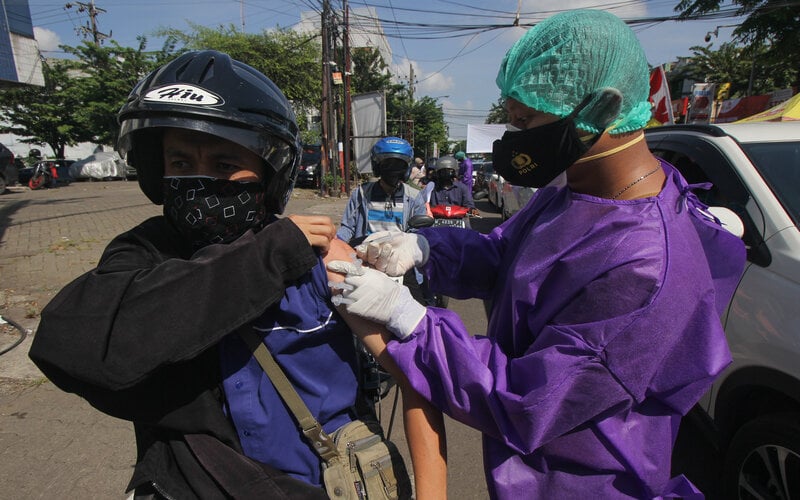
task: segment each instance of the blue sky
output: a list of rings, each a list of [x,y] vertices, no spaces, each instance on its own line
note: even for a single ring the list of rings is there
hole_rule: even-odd
[[[536,22],[556,11],[577,8],[604,8],[625,19],[675,15],[673,9],[679,0],[623,0],[617,1],[577,0],[403,0],[348,0],[351,8],[371,6],[377,10],[393,52],[392,70],[395,76],[407,82],[412,64],[415,72],[415,95],[437,97],[443,105],[451,139],[466,139],[466,124],[483,123],[486,113],[499,96],[494,82],[498,66],[507,49],[524,33],[524,29],[510,26],[519,6],[521,24]],[[301,11],[319,10],[320,0],[95,0],[96,8],[106,10],[97,14],[97,28],[124,46],[137,46],[136,36],[145,35],[150,39],[149,49],[160,48],[160,40],[150,35],[161,26],[188,30],[188,22],[211,27],[231,24],[253,34],[276,26],[290,27],[299,22]],[[735,17],[702,21],[668,22],[633,27],[652,65],[668,62],[679,56],[691,56],[690,46],[703,45],[706,34],[720,26],[717,37],[711,36],[714,46],[729,40],[734,25],[740,22]],[[66,1],[44,0],[29,0],[33,23],[40,48],[46,56],[59,57],[58,44],[77,45],[81,42],[80,27],[86,26],[89,18],[86,12],[79,12],[76,4],[66,10]],[[509,26],[478,33],[477,29],[491,25]],[[475,26],[475,31],[459,31],[454,27]],[[341,7],[341,0],[330,0],[333,8]],[[403,28],[391,27],[395,22]]]

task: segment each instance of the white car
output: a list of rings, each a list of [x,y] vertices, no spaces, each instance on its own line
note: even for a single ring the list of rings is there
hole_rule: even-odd
[[[507,220],[526,205],[536,191],[536,188],[519,186],[504,182],[501,198],[502,198],[501,208],[503,220]]]
[[[708,191],[694,190],[700,199],[709,205],[727,206],[742,219],[748,259],[744,273],[728,309],[722,319],[734,361],[715,382],[710,390],[682,423],[681,434],[687,428],[701,429],[699,436],[709,439],[714,458],[698,464],[707,470],[704,477],[693,476],[690,470],[683,471],[697,484],[716,491],[719,498],[729,499],[772,498],[781,499],[800,498],[800,313],[800,122],[666,126],[646,130],[646,140],[651,151],[677,167],[691,184],[711,181],[714,187]],[[699,443],[693,441],[691,454],[697,457]],[[681,452],[682,440],[679,436],[676,455]]]
[[[495,171],[493,170],[488,180],[488,201],[497,208],[502,210],[502,197],[503,187],[506,182],[504,178]]]

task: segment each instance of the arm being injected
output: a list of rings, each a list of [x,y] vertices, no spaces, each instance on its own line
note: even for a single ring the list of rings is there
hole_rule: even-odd
[[[386,342],[394,337],[385,327],[348,313],[343,306],[350,300],[335,292],[351,286],[343,282],[344,278],[341,274],[329,271],[329,284],[334,291],[332,301],[343,318],[377,360],[395,379],[402,394],[403,406],[404,426],[412,462],[415,479],[416,498],[421,500],[446,498],[447,473],[446,436],[442,413],[423,398],[411,387],[406,378],[391,358],[386,350]],[[326,263],[335,260],[349,260],[360,266],[360,261],[355,258],[355,254],[350,247],[335,239],[324,259]]]

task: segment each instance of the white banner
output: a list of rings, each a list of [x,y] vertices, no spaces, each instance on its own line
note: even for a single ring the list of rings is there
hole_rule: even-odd
[[[371,172],[370,153],[372,146],[382,137],[386,136],[386,108],[384,92],[371,92],[353,96],[351,100],[353,135],[353,149],[355,165],[359,173]]]
[[[506,130],[506,124],[467,124],[467,131],[466,153],[491,153],[494,141],[501,138]]]

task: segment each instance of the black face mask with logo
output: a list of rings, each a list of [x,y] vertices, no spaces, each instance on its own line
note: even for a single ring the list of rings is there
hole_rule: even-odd
[[[581,141],[571,116],[552,123],[529,129],[517,131],[506,131],[500,140],[493,141],[493,162],[495,170],[506,180],[513,185],[539,188],[548,184],[586,153],[591,146]]]
[[[597,93],[587,96],[573,111],[570,115],[552,123],[528,129],[516,131],[506,131],[501,139],[493,141],[493,164],[496,171],[508,182],[515,185],[540,188],[547,185],[562,173],[589,150],[600,138],[602,131],[586,141],[581,139],[573,120],[590,102],[594,101],[592,119],[596,123],[601,123],[604,129],[618,115],[622,98],[618,91],[611,89],[603,89]]]
[[[260,229],[267,217],[266,208],[264,204],[264,185],[260,182],[244,182],[206,177],[165,177],[163,181],[164,197],[164,215],[183,237],[187,239],[195,250],[211,244],[220,243],[228,243],[236,239],[250,229]]]

